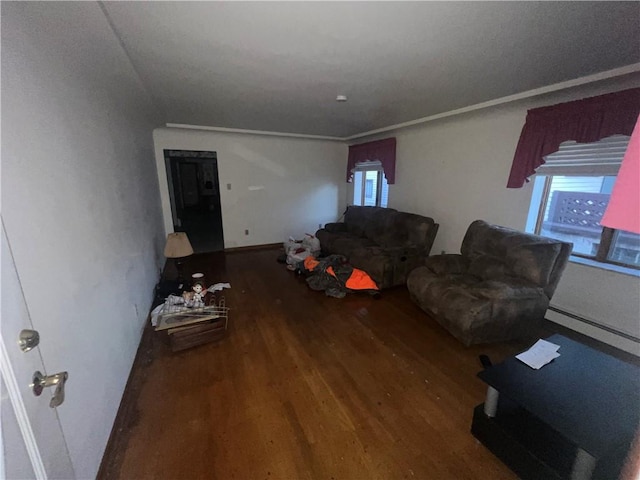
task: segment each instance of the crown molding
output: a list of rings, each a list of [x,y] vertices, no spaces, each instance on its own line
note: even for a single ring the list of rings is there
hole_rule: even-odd
[[[484,102],[454,110],[449,111],[426,117],[360,133],[344,138],[345,142],[376,134],[409,127],[436,120],[500,105],[525,99],[545,94],[570,88],[616,77],[638,72],[640,71],[640,63],[636,63],[630,65],[550,85]]]
[[[294,138],[320,140],[326,140],[343,142],[347,139],[344,137],[327,136],[281,132],[254,130],[221,127],[209,126],[203,126],[186,124],[166,123],[166,127],[192,130],[209,131],[213,131],[226,133],[247,134],[267,136],[287,137]]]
[[[640,72],[640,63],[633,64],[554,84],[503,97],[461,108],[425,117],[343,137],[328,136],[244,129],[171,123],[166,123],[166,127],[171,128],[229,133],[258,135],[344,142],[348,142],[365,137],[418,125],[441,119],[484,109],[517,101],[575,87],[634,73]]]

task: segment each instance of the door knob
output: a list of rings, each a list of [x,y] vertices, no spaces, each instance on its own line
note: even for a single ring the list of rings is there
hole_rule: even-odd
[[[27,352],[38,346],[39,342],[39,334],[36,330],[23,329],[20,333],[18,343],[20,348],[23,352]]]
[[[64,385],[68,378],[68,374],[66,371],[57,373],[53,375],[43,375],[40,371],[36,371],[33,376],[33,383],[30,385],[33,390],[35,396],[40,396],[45,388],[55,386],[55,390],[50,402],[50,407],[54,408],[62,404],[65,398],[64,391]]]

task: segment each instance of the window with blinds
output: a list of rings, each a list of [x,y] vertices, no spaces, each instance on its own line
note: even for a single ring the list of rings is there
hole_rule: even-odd
[[[617,135],[589,144],[579,144],[572,141],[563,143],[557,152],[545,157],[545,164],[537,168],[527,229],[539,234],[573,243],[573,254],[604,262],[640,268],[640,236],[632,233],[603,228],[600,223],[608,202],[621,163],[628,145],[629,137]]]

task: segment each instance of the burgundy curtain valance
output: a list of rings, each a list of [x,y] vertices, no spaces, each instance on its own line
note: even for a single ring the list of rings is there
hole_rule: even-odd
[[[369,161],[380,161],[388,184],[395,184],[396,146],[396,138],[388,138],[386,139],[349,146],[349,151],[347,169],[347,182],[351,182],[356,164]]]
[[[544,157],[558,150],[561,143],[571,140],[580,143],[591,143],[612,135],[631,135],[640,110],[640,87],[622,91],[555,105],[529,110],[515,153],[507,186],[509,188],[520,188],[544,161]]]

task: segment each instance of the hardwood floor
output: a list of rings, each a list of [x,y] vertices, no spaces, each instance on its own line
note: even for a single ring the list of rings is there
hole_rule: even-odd
[[[524,347],[524,342],[466,348],[411,302],[405,287],[386,291],[379,300],[355,294],[339,300],[308,289],[304,281],[275,261],[277,249],[226,254],[197,255],[191,258],[184,271],[204,271],[209,282],[230,281],[232,288],[226,291],[227,305],[231,307],[229,334],[223,341],[174,354],[150,327],[145,332],[99,478],[218,479],[515,479],[514,475],[469,433],[473,408],[484,400],[485,386],[475,375],[481,368],[477,355],[487,353],[496,362]]]

